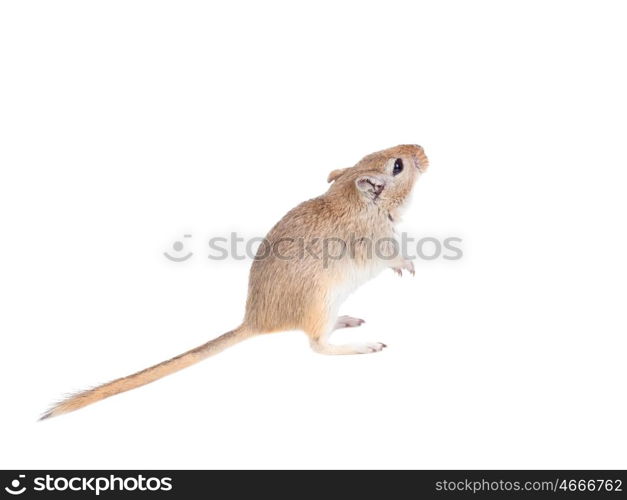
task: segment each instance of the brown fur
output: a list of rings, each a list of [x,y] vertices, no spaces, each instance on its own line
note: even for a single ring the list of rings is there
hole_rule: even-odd
[[[300,204],[285,215],[270,231],[251,268],[245,318],[240,327],[181,355],[136,373],[77,394],[55,405],[43,415],[42,419],[76,410],[105,398],[142,386],[207,358],[253,335],[288,330],[302,330],[309,336],[313,350],[327,354],[355,354],[379,351],[385,345],[377,343],[338,346],[328,343],[328,336],[335,327],[340,304],[352,290],[384,268],[390,267],[400,272],[401,267],[413,271],[413,266],[399,257],[390,261],[372,255],[367,243],[394,237],[394,224],[418,177],[428,167],[428,161],[421,146],[402,145],[368,155],[352,167],[332,171],[327,180],[333,183],[325,194]],[[346,251],[341,257],[325,260],[312,255],[322,255],[325,243],[334,256],[339,256],[343,247]],[[404,171],[394,177],[391,170],[397,157],[403,159]],[[268,251],[279,248],[280,254]]]

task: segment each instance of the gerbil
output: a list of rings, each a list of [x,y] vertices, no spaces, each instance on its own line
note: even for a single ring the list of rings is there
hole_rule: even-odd
[[[43,415],[42,419],[73,411],[108,397],[142,386],[196,363],[254,335],[289,330],[302,330],[308,335],[312,349],[321,354],[360,354],[376,352],[386,347],[384,343],[372,342],[338,345],[329,343],[329,336],[334,329],[361,325],[363,320],[346,316],[338,316],[340,305],[352,291],[387,267],[401,274],[403,268],[414,274],[413,264],[403,259],[394,248],[395,236],[394,227],[417,179],[429,166],[422,147],[415,145],[401,145],[368,155],[352,167],[334,170],[327,176],[331,185],[325,194],[300,204],[285,215],[270,231],[258,251],[250,271],[248,295],[244,320],[240,326],[200,346],[168,360],[136,373],[79,393],[55,405]]]

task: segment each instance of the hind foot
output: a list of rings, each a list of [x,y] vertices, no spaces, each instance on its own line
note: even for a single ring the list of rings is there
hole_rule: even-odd
[[[381,351],[383,348],[387,347],[385,344],[378,342],[356,343],[352,344],[336,345],[318,341],[312,341],[311,344],[313,350],[321,354],[334,355],[365,354],[377,352]]]

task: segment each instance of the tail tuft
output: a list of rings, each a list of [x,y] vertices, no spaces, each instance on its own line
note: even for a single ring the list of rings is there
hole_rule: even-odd
[[[117,379],[94,388],[76,393],[55,404],[40,417],[39,422],[62,414],[71,412],[111,396],[145,385],[189,366],[220,352],[225,349],[251,336],[242,326],[209,342],[175,357],[129,376]]]
[[[68,395],[66,398],[53,404],[47,411],[40,416],[39,421],[45,420],[62,414],[71,412],[88,405],[107,396],[100,396],[96,393],[99,389],[114,383],[112,382],[102,386]]]

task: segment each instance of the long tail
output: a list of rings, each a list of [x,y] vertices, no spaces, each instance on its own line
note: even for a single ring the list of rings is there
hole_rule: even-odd
[[[94,388],[76,394],[56,404],[40,417],[40,421],[45,419],[73,411],[114,395],[134,389],[152,382],[199,362],[228,348],[250,337],[250,333],[241,326],[236,329],[226,333],[204,344],[168,360],[125,377],[117,379]]]

